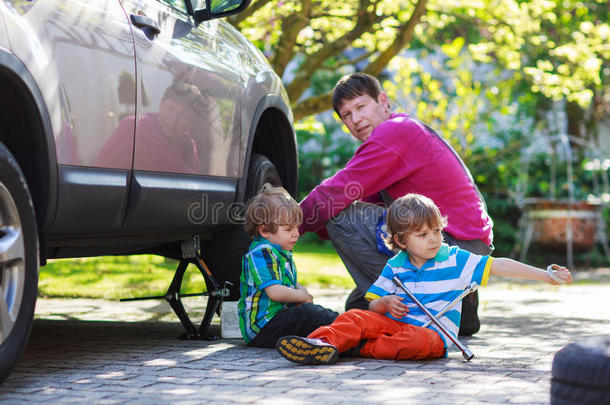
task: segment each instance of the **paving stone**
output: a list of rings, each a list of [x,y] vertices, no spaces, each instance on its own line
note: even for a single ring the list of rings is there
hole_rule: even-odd
[[[460,404],[485,403],[548,404],[550,400],[550,374],[552,359],[557,350],[574,340],[609,331],[610,307],[598,304],[607,298],[608,285],[575,285],[561,288],[537,284],[502,283],[481,289],[479,315],[483,326],[477,335],[462,340],[476,355],[471,362],[464,361],[459,350],[452,350],[447,358],[430,361],[393,361],[357,358],[346,358],[331,366],[300,366],[288,362],[271,349],[248,348],[240,340],[228,339],[201,341],[176,339],[182,332],[178,321],[167,313],[169,306],[131,303],[127,310],[119,303],[100,300],[56,300],[40,299],[30,341],[14,372],[0,389],[0,404],[47,403],[68,404],[89,402],[97,404],[199,404],[203,402],[231,403],[298,404],[349,404],[370,403],[399,404],[409,403]],[[312,291],[314,296],[322,296],[326,306],[340,309],[349,291]],[[159,317],[151,317],[152,306]]]

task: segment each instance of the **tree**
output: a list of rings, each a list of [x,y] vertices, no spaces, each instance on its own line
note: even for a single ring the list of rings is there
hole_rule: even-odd
[[[363,71],[378,76],[390,60],[411,42],[415,29],[425,13],[428,0],[418,0],[414,3],[407,0],[350,0],[340,3],[327,0],[258,0],[247,11],[228,19],[260,47],[267,56],[278,75],[291,78],[286,85],[288,94],[293,103],[293,110],[296,120],[327,110],[330,106],[329,88],[320,94],[306,94],[315,75],[321,70],[338,71],[344,66],[352,65],[360,61],[367,61]],[[351,60],[345,55],[345,51],[352,48],[362,49],[365,53]],[[291,62],[299,65],[293,72],[286,72]]]
[[[476,60],[498,63],[499,68],[515,71],[515,80],[530,87],[529,91],[552,99],[565,98],[578,110],[596,103],[594,110],[598,117],[608,104],[608,75],[602,68],[608,61],[610,30],[607,23],[608,8],[605,0],[576,1],[518,0],[347,0],[339,3],[326,0],[256,0],[245,12],[231,17],[229,21],[256,43],[269,59],[276,72],[284,79],[297,121],[330,108],[330,88],[311,86],[319,75],[338,77],[356,67],[363,71],[379,77],[394,58],[406,49],[434,49],[461,37]]]
[[[610,55],[610,27],[607,22],[609,9],[606,1],[597,0],[587,2],[575,0],[558,1],[535,0],[526,2],[518,1],[499,2],[493,9],[478,9],[471,13],[473,17],[470,23],[475,25],[482,36],[480,41],[470,43],[469,50],[477,60],[496,62],[499,67],[513,72],[513,94],[519,98],[520,103],[533,105],[537,110],[532,113],[538,116],[539,122],[545,119],[539,115],[549,110],[549,101],[565,100],[568,133],[578,136],[596,135],[596,124],[609,110],[610,100],[609,73],[607,68]]]

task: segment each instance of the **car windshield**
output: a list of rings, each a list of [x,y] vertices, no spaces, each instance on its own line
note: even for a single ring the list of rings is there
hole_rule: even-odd
[[[161,2],[176,10],[178,10],[184,13],[186,13],[187,12],[185,0],[161,0]],[[197,2],[194,0],[190,0],[188,1]],[[205,1],[203,1],[204,5],[205,7]]]

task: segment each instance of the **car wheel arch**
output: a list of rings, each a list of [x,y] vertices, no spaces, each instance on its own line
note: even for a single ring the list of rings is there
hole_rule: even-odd
[[[244,170],[238,187],[238,200],[241,201],[245,198],[247,178],[247,174],[251,157],[253,153],[265,156],[274,164],[282,180],[284,186],[290,194],[296,197],[298,176],[296,136],[292,122],[292,115],[289,108],[280,97],[273,95],[268,95],[260,101],[255,112],[250,129],[244,164]]]
[[[15,157],[25,177],[32,196],[39,232],[43,232],[50,228],[54,219],[57,206],[57,163],[54,137],[49,114],[41,92],[34,78],[23,63],[14,55],[0,48],[0,85],[3,89],[3,94],[0,99],[0,119],[0,140]],[[27,116],[28,120],[21,120],[24,125],[12,127],[10,123],[20,121],[15,119],[19,114]]]

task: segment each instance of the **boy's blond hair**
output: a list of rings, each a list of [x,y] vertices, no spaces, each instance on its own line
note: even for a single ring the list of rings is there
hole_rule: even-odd
[[[245,230],[249,237],[253,238],[257,236],[261,225],[265,231],[272,233],[276,232],[279,225],[301,225],[303,216],[302,211],[299,205],[283,187],[274,187],[267,183],[265,183],[258,194],[249,201],[245,217]]]
[[[409,233],[417,231],[425,225],[432,229],[439,228],[443,229],[447,223],[447,219],[441,215],[440,211],[433,201],[429,198],[422,195],[411,193],[399,198],[392,203],[387,212],[386,219],[387,227],[389,235],[385,242],[393,250],[402,249],[396,243],[394,239],[394,235],[398,235],[398,239],[402,241]]]

